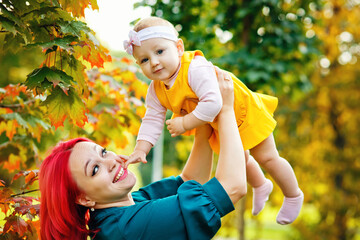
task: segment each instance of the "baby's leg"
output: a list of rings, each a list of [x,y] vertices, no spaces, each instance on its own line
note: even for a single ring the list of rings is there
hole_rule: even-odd
[[[253,200],[252,215],[256,215],[264,208],[265,204],[269,197],[269,194],[272,192],[273,186],[272,182],[268,179],[266,179],[259,165],[254,159],[253,157],[249,155],[249,151],[245,151],[246,161],[246,165],[247,179],[248,183],[252,186],[253,190]]]
[[[299,189],[297,180],[294,172],[290,164],[284,158],[280,157],[276,148],[275,142],[272,133],[268,138],[250,150],[257,162],[270,174],[281,189],[285,197],[283,204],[277,217],[277,222],[281,224],[288,224],[294,221],[298,215],[300,211],[303,201],[303,195],[301,190]]]

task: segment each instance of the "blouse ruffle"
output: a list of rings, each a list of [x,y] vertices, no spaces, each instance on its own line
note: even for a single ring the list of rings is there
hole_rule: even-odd
[[[216,178],[210,179],[210,181],[203,185],[200,184],[195,181],[189,181],[183,184],[178,191],[180,206],[186,227],[187,231],[188,239],[209,239],[213,237],[221,226],[221,217],[234,210],[234,207],[230,199],[221,185]]]

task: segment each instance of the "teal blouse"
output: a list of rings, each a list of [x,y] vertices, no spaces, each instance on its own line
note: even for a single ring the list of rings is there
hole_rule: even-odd
[[[234,207],[226,192],[215,177],[203,185],[193,181],[184,182],[180,176],[167,178],[153,183],[132,193],[135,205],[124,207],[115,207],[103,209],[97,209],[90,214],[89,228],[93,230],[100,229],[100,231],[95,235],[94,239],[129,240],[175,240],[193,239],[202,240],[211,239],[221,226],[221,217],[234,210]]]

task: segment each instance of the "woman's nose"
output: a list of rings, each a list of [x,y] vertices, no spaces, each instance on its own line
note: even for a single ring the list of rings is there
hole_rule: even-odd
[[[107,167],[110,172],[116,167],[116,160],[113,158],[108,158],[110,159],[106,159],[105,162],[105,163]]]

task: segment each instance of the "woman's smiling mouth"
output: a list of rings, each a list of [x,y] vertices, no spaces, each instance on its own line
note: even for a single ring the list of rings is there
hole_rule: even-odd
[[[127,169],[126,171],[123,167],[120,166],[120,170],[119,168],[118,172],[115,177],[113,181],[113,183],[115,183],[119,181],[121,179],[125,178],[127,174],[124,173],[127,173]]]

